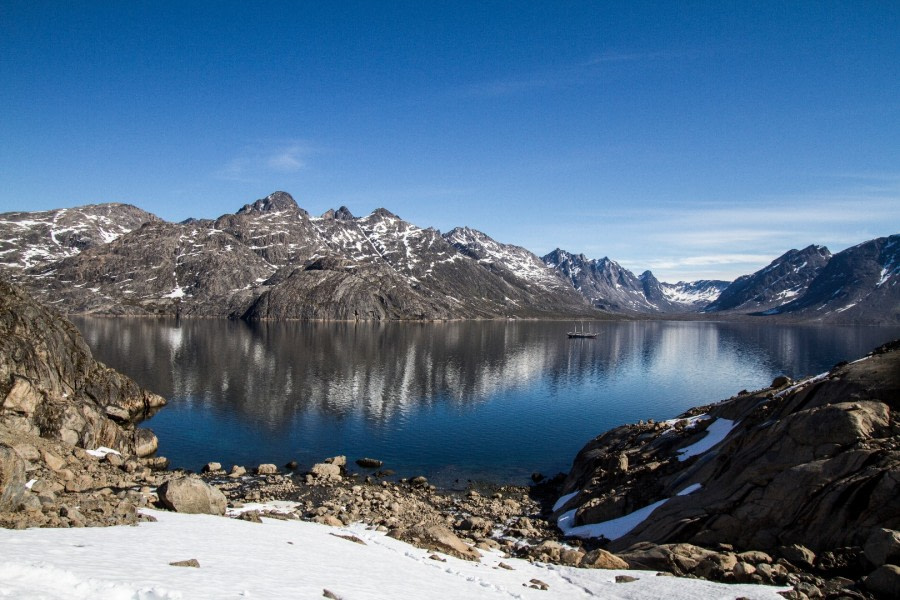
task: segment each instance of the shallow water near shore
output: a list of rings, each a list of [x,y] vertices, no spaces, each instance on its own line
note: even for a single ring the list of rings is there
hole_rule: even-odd
[[[350,460],[371,455],[402,476],[424,474],[436,485],[461,488],[469,479],[522,484],[536,471],[549,475],[568,470],[577,451],[591,438],[619,424],[671,418],[688,408],[727,398],[741,390],[765,387],[779,374],[800,377],[827,371],[837,362],[859,358],[876,346],[900,335],[899,327],[790,326],[750,323],[677,322],[660,321],[593,323],[597,339],[567,339],[571,324],[556,322],[348,323],[247,323],[239,321],[73,318],[98,359],[169,399],[169,405],[144,423],[160,437],[159,454],[169,457],[172,466],[197,470],[208,461],[251,466],[264,462],[311,464],[331,455],[346,454]]]

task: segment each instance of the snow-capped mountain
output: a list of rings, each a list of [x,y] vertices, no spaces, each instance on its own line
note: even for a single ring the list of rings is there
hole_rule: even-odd
[[[613,312],[655,312],[659,310],[645,295],[643,282],[630,271],[607,257],[600,259],[588,259],[582,254],[576,255],[558,248],[542,258],[543,262],[556,270],[566,279],[597,308]]]
[[[780,306],[802,295],[810,284],[819,274],[832,257],[830,251],[822,246],[811,245],[801,250],[790,250],[762,269],[752,274],[740,277],[723,290],[719,297],[704,308],[704,312],[732,311],[741,312],[760,312]]]
[[[673,284],[659,281],[651,271],[647,270],[639,276],[646,299],[657,311],[667,313],[678,313],[697,312],[707,305],[710,301],[715,299],[729,283],[725,281],[707,280],[702,280],[694,282],[680,282]]]
[[[107,204],[49,211],[0,214],[0,273],[30,288],[35,296],[68,312],[218,316],[253,319],[425,319],[527,317],[600,317],[609,314],[727,313],[733,315],[777,315],[780,319],[870,323],[900,323],[899,276],[900,246],[897,235],[866,242],[833,256],[821,245],[787,252],[762,270],[733,281],[660,282],[649,270],[638,276],[609,258],[591,259],[559,249],[541,258],[521,247],[500,243],[480,231],[459,227],[443,235],[433,228],[419,228],[383,208],[359,218],[343,207],[313,218],[286,192],[277,192],[216,219],[189,219],[181,223],[168,223],[132,205]]]
[[[833,255],[800,296],[792,301],[768,310],[764,314],[776,314],[801,317],[805,320],[871,323],[876,319],[882,322],[900,323],[900,234],[868,241]]]
[[[553,269],[598,308],[615,312],[660,313],[678,313],[697,312],[717,296],[730,282],[708,280],[673,284],[661,282],[648,270],[638,276],[609,258],[589,259],[582,254],[573,254],[558,248],[541,259],[547,266]]]
[[[559,276],[556,270],[543,262],[539,257],[522,247],[498,242],[482,232],[466,227],[458,227],[443,235],[444,239],[464,254],[473,258],[486,268],[509,280],[522,279],[547,288],[571,295],[572,289],[568,282]]]
[[[69,311],[111,314],[169,314],[241,317],[255,319],[429,319],[558,316],[593,313],[583,298],[551,274],[508,269],[505,265],[482,261],[462,252],[433,229],[420,229],[382,208],[357,219],[345,207],[313,218],[286,193],[278,192],[215,220],[191,220],[175,224],[151,218],[142,226],[122,234],[105,244],[94,244],[30,266],[22,272],[36,295]]]
[[[674,284],[663,282],[661,284],[663,292],[669,301],[677,305],[687,307],[693,311],[699,310],[715,300],[731,282],[720,280],[699,280],[691,282],[680,281]]]
[[[88,248],[108,243],[148,222],[159,221],[157,217],[132,205],[115,203],[110,203],[66,209],[32,212],[15,212],[0,214],[0,270],[6,270],[12,277],[23,270],[74,255]]]

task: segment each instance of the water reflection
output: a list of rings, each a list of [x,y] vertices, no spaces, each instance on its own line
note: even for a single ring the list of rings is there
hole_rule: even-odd
[[[855,358],[900,333],[900,328],[772,326],[752,323],[636,322],[600,324],[601,334],[596,340],[570,340],[565,336],[566,324],[542,322],[374,323],[251,323],[219,320],[76,319],[97,358],[133,377],[142,385],[171,399],[170,405],[149,422],[161,439],[161,451],[177,465],[195,468],[209,460],[254,463],[295,459],[311,462],[334,453],[378,454],[391,458],[393,468],[434,474],[444,472],[511,480],[536,470],[566,470],[579,446],[608,427],[643,418],[668,418],[689,407],[727,397],[740,389],[762,387],[778,374],[797,376],[825,371],[838,361]]]

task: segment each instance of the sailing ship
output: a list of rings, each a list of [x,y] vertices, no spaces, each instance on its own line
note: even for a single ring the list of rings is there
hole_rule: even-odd
[[[590,331],[585,331],[583,323],[582,323],[580,331],[573,323],[573,331],[568,332],[567,334],[569,338],[594,338],[598,337],[599,333],[595,333]]]

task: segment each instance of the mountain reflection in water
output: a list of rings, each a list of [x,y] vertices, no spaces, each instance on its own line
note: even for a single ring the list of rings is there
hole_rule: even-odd
[[[900,333],[900,328],[781,326],[751,323],[649,322],[594,323],[598,339],[567,339],[565,332],[572,324],[553,322],[351,323],[246,323],[241,321],[74,318],[97,358],[170,400],[170,404],[146,423],[160,437],[160,452],[176,466],[197,469],[207,461],[248,465],[296,460],[305,466],[331,455],[375,456],[402,475],[425,474],[443,485],[471,478],[523,483],[533,470],[549,474],[568,469],[577,450],[589,439],[616,425],[640,420],[670,418],[689,407],[726,398],[740,390],[764,387],[779,373],[798,377],[827,370],[838,361],[854,359]]]

